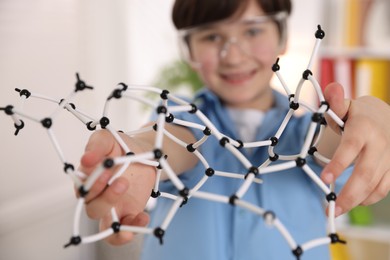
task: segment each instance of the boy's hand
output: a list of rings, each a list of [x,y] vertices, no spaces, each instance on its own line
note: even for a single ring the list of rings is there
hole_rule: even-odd
[[[329,103],[332,110],[341,118],[345,120],[345,124],[340,143],[336,150],[330,163],[323,170],[321,177],[325,183],[329,184],[335,181],[342,173],[346,168],[354,162],[355,166],[351,176],[341,191],[336,201],[336,216],[347,212],[356,206],[373,204],[386,197],[390,189],[390,106],[379,99],[367,96],[358,98],[355,100],[345,100],[342,86],[338,84],[334,83],[327,86],[325,93],[325,98]],[[340,128],[333,122],[328,120],[329,124],[335,132],[340,133]]]
[[[85,199],[87,215],[93,219],[100,219],[100,229],[104,230],[110,227],[112,222],[110,209],[114,207],[122,225],[129,225],[146,226],[149,221],[149,216],[144,211],[145,206],[150,196],[155,180],[155,170],[152,166],[147,166],[135,163],[131,165],[126,171],[109,186],[107,186],[108,181],[114,173],[115,169],[106,170],[97,180],[90,190]],[[84,154],[81,159],[80,171],[89,176],[97,166],[101,164],[104,159],[108,157],[112,158],[123,155],[123,151],[112,135],[107,130],[101,130],[92,134],[89,140]],[[132,240],[133,236],[132,232],[126,232],[122,231],[106,239],[110,244],[117,245],[123,244]],[[121,133],[121,137],[134,153],[142,152],[145,147],[142,143],[131,138]]]

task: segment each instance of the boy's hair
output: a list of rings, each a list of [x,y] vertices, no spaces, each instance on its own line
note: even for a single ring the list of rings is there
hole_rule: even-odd
[[[251,0],[176,0],[172,10],[172,21],[177,29],[182,29],[199,26],[200,25],[214,22],[229,18],[233,16],[239,16],[246,8],[246,7]],[[274,14],[281,11],[285,11],[290,15],[292,6],[290,0],[255,0],[261,8],[266,14]]]

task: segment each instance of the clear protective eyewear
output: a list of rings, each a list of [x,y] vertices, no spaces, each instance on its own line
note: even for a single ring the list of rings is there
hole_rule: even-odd
[[[229,20],[221,21],[181,30],[179,32],[181,51],[184,57],[191,65],[199,67],[208,60],[213,59],[223,59],[228,55],[229,49],[236,45],[243,55],[252,56],[256,54],[270,50],[270,48],[283,48],[286,41],[286,24],[287,12],[280,12],[272,15],[258,16],[233,21]]]

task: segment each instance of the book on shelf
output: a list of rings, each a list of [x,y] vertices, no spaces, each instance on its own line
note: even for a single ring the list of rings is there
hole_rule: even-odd
[[[374,59],[368,58],[364,58],[356,61],[356,95],[358,96],[371,95],[379,98],[387,102],[390,102],[390,90],[389,92],[390,84],[390,79],[389,75],[390,71],[390,63],[388,60]]]
[[[324,12],[323,27],[326,31],[326,35],[324,39],[324,44],[329,46],[338,47],[342,47],[344,44],[344,40],[345,28],[344,24],[345,20],[344,18],[345,14],[345,4],[343,0],[328,0],[324,2],[323,8]]]
[[[354,61],[350,59],[342,58],[323,57],[320,61],[320,84],[323,90],[324,90],[329,83],[334,82],[338,82],[343,86],[345,95],[346,98],[350,98],[354,97],[354,87],[353,89],[354,81]]]
[[[361,11],[362,11],[360,3],[362,1],[358,0],[345,0],[346,9],[345,18],[345,29],[346,27],[345,34],[344,45],[352,47],[359,46],[361,45],[360,36],[362,33],[362,27],[363,29],[362,22],[364,22],[360,20],[361,16]],[[342,2],[344,1],[339,1]]]
[[[365,57],[356,58],[340,57],[325,57],[327,56],[321,58],[319,67],[320,71],[319,82],[323,90],[324,90],[327,85],[332,82],[338,82],[343,86],[346,98],[354,98],[366,95],[369,95],[377,97],[389,103],[390,103],[390,60]]]
[[[382,5],[390,5],[389,3],[381,3],[387,0],[328,0],[324,2],[324,27],[328,33],[327,35],[326,44],[336,47],[357,47],[364,46],[368,43],[371,43],[367,36],[378,31],[378,22],[376,21],[379,13],[384,9],[387,9]],[[379,26],[381,28],[386,27],[387,22],[385,22]]]

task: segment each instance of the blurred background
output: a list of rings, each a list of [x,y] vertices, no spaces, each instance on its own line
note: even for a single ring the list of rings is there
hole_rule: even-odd
[[[189,94],[187,71],[178,61],[180,57],[177,46],[176,34],[170,19],[172,0],[55,0],[0,0],[0,107],[20,104],[19,94],[14,89],[25,89],[59,100],[67,96],[74,88],[77,72],[86,83],[94,87],[93,91],[86,90],[78,94],[73,102],[95,118],[101,118],[105,99],[119,82],[166,87],[171,83],[182,87],[178,90]],[[0,260],[49,259],[137,259],[141,237],[133,244],[118,248],[110,247],[102,242],[63,249],[71,235],[75,202],[72,182],[62,171],[63,166],[42,126],[25,119],[26,127],[16,137],[12,119],[0,112]],[[288,52],[281,58],[281,72],[289,86],[294,89],[307,65],[315,41],[314,34],[317,24],[322,24],[327,34],[322,51],[316,60],[313,72],[325,84],[335,80],[342,82],[350,96],[373,94],[389,101],[389,71],[390,6],[388,0],[295,0],[289,26]],[[349,252],[341,250],[333,259],[390,259],[390,203],[388,199],[374,207],[366,208],[340,221],[344,235],[350,238]],[[53,124],[53,129],[67,160],[77,166],[90,132],[71,116],[62,114]],[[124,102],[112,107],[111,118],[117,128],[133,129],[147,120],[148,116],[142,107]],[[56,108],[46,102],[29,99],[25,106],[26,111],[38,117],[45,116]],[[87,234],[96,232],[96,224],[84,216],[82,220],[83,232]],[[307,102],[316,102],[311,88],[307,87],[303,95]],[[275,87],[280,88],[279,82],[275,79]]]

